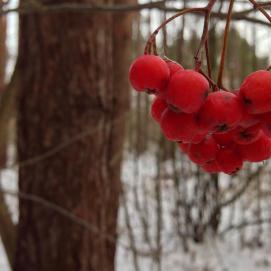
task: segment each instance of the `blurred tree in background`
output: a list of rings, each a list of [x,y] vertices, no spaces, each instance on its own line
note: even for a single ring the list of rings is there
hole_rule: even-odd
[[[117,235],[116,228],[119,197],[121,188],[120,179],[120,167],[124,134],[124,121],[129,105],[129,89],[126,75],[128,67],[130,43],[130,16],[114,14],[76,14],[68,12],[51,15],[20,15],[19,38],[18,73],[19,77],[17,119],[18,161],[29,161],[19,169],[19,186],[20,192],[37,196],[59,206],[89,223],[97,231],[90,231],[78,223],[69,223],[68,219],[43,206],[21,198],[19,204],[20,211],[17,240],[17,246],[14,264],[14,271],[59,270],[94,270],[114,270],[114,259]],[[39,4],[53,5],[56,1],[38,1]],[[77,0],[76,3],[93,3],[95,2]],[[98,0],[98,4],[108,2]],[[76,1],[60,1],[68,3]],[[113,3],[121,3],[121,0]]]

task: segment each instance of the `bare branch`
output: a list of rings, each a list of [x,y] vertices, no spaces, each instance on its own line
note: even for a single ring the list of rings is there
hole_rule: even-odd
[[[66,218],[72,222],[77,224],[90,231],[96,234],[98,234],[103,238],[109,241],[109,242],[116,243],[117,238],[116,237],[102,232],[99,227],[90,223],[90,222],[72,213],[68,210],[56,204],[36,195],[27,193],[14,191],[6,189],[3,189],[1,193],[15,197],[18,197],[23,200],[31,201],[48,209],[49,209]],[[154,252],[148,251],[136,250],[136,254],[143,257],[147,257],[151,256]],[[119,240],[118,239],[117,243],[125,249],[130,250],[135,250],[135,248],[128,245],[127,245]]]
[[[139,11],[143,9],[165,9],[163,1],[157,1],[159,2],[154,2],[143,4],[132,4],[110,5],[101,5],[97,6],[97,5],[84,4],[70,3],[66,3],[50,5],[33,4],[23,5],[22,6],[10,9],[3,9],[0,13],[0,15],[4,15],[10,13],[14,13],[14,12],[22,14],[44,13],[77,12],[82,13],[105,12],[124,12]]]
[[[271,223],[271,218],[268,218],[264,219],[260,219],[252,221],[245,221],[237,225],[231,225],[219,233],[220,236],[224,235],[228,232],[234,230],[239,230],[246,227],[250,226],[254,226],[262,224]]]
[[[1,189],[0,192],[0,234],[3,244],[8,260],[10,267],[12,267],[14,255],[15,255],[15,251],[16,233],[16,226],[12,221],[10,212],[4,198],[4,194]]]
[[[249,176],[248,176],[246,181],[242,187],[230,198],[226,200],[225,201],[220,203],[217,208],[222,208],[229,205],[233,203],[244,194],[244,193],[253,181],[257,175],[258,176],[265,168],[265,165],[261,166],[253,173]]]
[[[169,12],[180,12],[184,9],[180,9],[173,7],[168,7],[164,5],[164,1],[159,1],[155,2],[141,4],[136,4],[130,5],[126,4],[118,5],[101,5],[97,6],[86,4],[78,4],[74,3],[66,4],[68,3],[63,4],[47,5],[48,6],[42,5],[33,4],[29,5],[23,5],[19,7],[8,9],[2,9],[0,12],[0,16],[2,16],[11,13],[28,14],[39,13],[43,14],[54,13],[70,12],[79,13],[85,13],[87,14],[95,12],[137,12],[146,9],[152,10],[153,9]],[[251,8],[240,12],[233,13],[233,20],[244,20],[249,22],[254,23],[260,24],[266,26],[270,26],[268,22],[258,19],[245,16],[256,10],[255,8]],[[227,15],[226,13],[212,12],[212,17],[220,19],[226,19]],[[267,8],[271,7],[271,2],[261,4],[259,1],[259,5]],[[192,14],[195,15],[204,15],[202,14]]]

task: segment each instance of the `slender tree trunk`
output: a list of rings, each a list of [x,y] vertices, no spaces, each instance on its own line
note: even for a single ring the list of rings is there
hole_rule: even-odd
[[[62,216],[56,213],[52,209],[21,199],[19,203],[20,210],[16,256],[14,266],[14,271],[107,271],[114,270],[114,263],[117,216],[120,188],[120,170],[124,133],[124,122],[128,107],[127,62],[129,58],[130,40],[130,17],[125,15],[99,14],[60,13],[48,15],[21,15],[20,20],[19,59],[19,80],[20,86],[18,98],[18,160],[23,161],[42,155],[66,142],[71,143],[46,157],[40,157],[39,161],[19,168],[19,188],[21,192],[32,194],[58,205],[93,225],[100,232],[90,231]],[[73,0],[65,2],[90,3],[95,5],[95,1]],[[54,0],[38,1],[49,4],[55,4]],[[79,134],[84,134],[71,142]],[[112,239],[103,238],[111,235]],[[100,4],[106,0],[96,2]]]
[[[6,17],[2,16],[0,19],[0,169],[6,165],[7,155],[7,150],[9,131],[10,118],[7,117],[7,110],[4,110],[8,107],[12,107],[7,98],[3,96],[3,92],[6,88],[5,84],[6,66],[7,58],[6,35],[7,26],[6,21]],[[12,221],[10,212],[5,200],[4,194],[2,191],[1,182],[0,184],[0,232],[1,240],[7,256],[10,265],[12,264],[13,260],[15,246],[16,228]],[[4,3],[3,0],[0,1],[1,7]],[[1,175],[0,180],[1,181]]]
[[[7,31],[6,17],[1,16],[3,17],[0,17],[0,99],[1,99],[0,103],[1,105],[2,101],[3,92],[5,88],[5,83],[6,67],[7,57],[6,36],[6,29]],[[4,131],[0,131],[0,166],[1,168],[5,166],[6,165],[7,155],[7,128],[6,126]],[[3,0],[0,0],[0,7],[4,4]]]
[[[5,73],[7,56],[6,43],[6,17],[2,16],[0,19],[0,95],[1,95],[4,89],[5,85]],[[0,6],[4,5],[3,4],[3,0],[0,0]]]

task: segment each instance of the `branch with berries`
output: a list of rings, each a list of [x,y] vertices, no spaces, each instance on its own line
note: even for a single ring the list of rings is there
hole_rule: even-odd
[[[227,90],[223,85],[223,74],[227,50],[230,25],[233,16],[234,0],[230,0],[227,14],[217,80],[212,78],[212,69],[209,59],[208,41],[209,25],[216,0],[210,0],[205,7],[185,9],[164,21],[150,36],[145,46],[144,55],[136,59],[131,65],[129,75],[130,81],[135,90],[155,95],[151,110],[152,117],[159,125],[166,139],[177,143],[182,152],[188,156],[190,160],[198,165],[205,171],[209,173],[216,173],[223,172],[230,175],[234,174],[242,168],[244,162],[257,163],[269,159],[271,155],[271,77],[270,66],[265,70],[256,71],[246,77],[238,90]],[[194,56],[195,64],[193,70],[186,69],[180,64],[165,57],[160,57],[157,50],[156,38],[160,30],[177,18],[192,13],[196,13],[204,16],[203,30],[198,48]],[[253,5],[253,9],[257,9],[271,22],[270,16],[263,6],[254,0],[247,0]],[[203,55],[206,55],[208,72],[207,75],[202,68]]]

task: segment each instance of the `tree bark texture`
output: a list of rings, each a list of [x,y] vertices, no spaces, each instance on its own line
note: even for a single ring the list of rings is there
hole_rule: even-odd
[[[99,233],[91,231],[58,214],[53,210],[23,199],[19,203],[20,210],[16,254],[13,271],[109,271],[114,270],[114,260],[116,245],[114,241],[117,236],[117,214],[121,187],[120,176],[120,167],[122,156],[125,116],[129,108],[129,91],[127,74],[130,51],[130,41],[131,15],[107,14],[79,14],[68,12],[48,15],[21,15],[20,20],[19,53],[18,67],[19,71],[19,87],[17,101],[18,117],[17,132],[19,161],[24,161],[39,156],[72,139],[83,132],[90,132],[48,157],[44,157],[35,163],[19,167],[19,191],[43,198],[67,210],[85,220],[98,229]],[[105,4],[109,1],[73,0],[61,2]],[[55,4],[54,0],[38,0],[44,4]],[[112,236],[113,241],[103,237],[106,235]],[[115,3],[129,2],[119,0]]]

